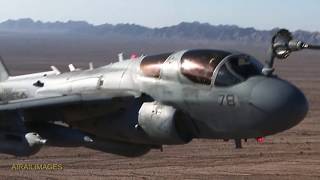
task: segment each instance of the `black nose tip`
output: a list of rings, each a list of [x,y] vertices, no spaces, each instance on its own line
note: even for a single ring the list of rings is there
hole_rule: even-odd
[[[279,79],[273,78],[267,78],[261,82],[256,85],[253,90],[251,96],[251,103],[262,111],[265,112],[266,116],[262,128],[273,133],[279,132],[290,128],[301,122],[307,113],[308,109],[308,103],[304,95],[298,88],[291,84],[285,81]]]

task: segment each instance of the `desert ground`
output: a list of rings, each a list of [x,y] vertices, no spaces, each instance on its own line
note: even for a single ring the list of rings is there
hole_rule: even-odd
[[[287,60],[276,63],[276,73],[281,77],[290,81],[303,90],[309,101],[310,109],[308,114],[304,121],[295,127],[285,132],[266,138],[264,144],[259,144],[253,138],[243,145],[244,149],[235,149],[233,141],[227,142],[220,140],[193,140],[190,144],[175,146],[164,146],[164,151],[154,150],[143,156],[136,158],[128,158],[83,148],[67,148],[45,147],[37,154],[29,157],[18,158],[8,155],[0,154],[0,179],[106,179],[246,179],[298,179],[320,179],[320,53],[308,51],[303,53],[293,55]],[[91,60],[97,65],[106,64],[116,58],[116,54],[121,51],[128,53],[135,52],[148,54],[187,48],[220,48],[228,46],[217,43],[185,42],[175,43],[163,41],[155,42],[144,40],[137,42],[125,40],[108,40],[89,38],[91,39],[71,37],[64,38],[60,37],[34,37],[16,36],[12,37],[0,36],[0,51],[8,67],[13,74],[20,74],[46,70],[53,64],[61,68],[71,62],[84,68]],[[53,163],[62,164],[64,170],[30,170],[14,171],[11,166],[21,163]],[[243,44],[238,46],[228,44],[232,50],[237,48],[261,58],[265,55],[260,47],[249,47]]]

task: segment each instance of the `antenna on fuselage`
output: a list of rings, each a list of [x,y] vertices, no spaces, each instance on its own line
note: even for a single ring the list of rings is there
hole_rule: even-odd
[[[56,75],[62,74],[61,73],[61,72],[58,68],[54,66],[50,66],[52,70],[53,71],[54,71]]]
[[[91,62],[89,62],[89,70],[93,70],[94,68],[93,63]]]
[[[70,72],[82,70],[78,68],[76,68],[73,64],[69,64],[68,67],[70,71]]]
[[[121,62],[124,60],[123,53],[122,52],[118,54],[118,61]]]

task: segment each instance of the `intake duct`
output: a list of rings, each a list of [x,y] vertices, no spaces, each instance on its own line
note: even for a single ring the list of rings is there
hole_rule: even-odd
[[[140,108],[138,120],[139,124],[139,128],[143,130],[150,139],[156,144],[183,144],[187,143],[192,140],[193,136],[193,130],[194,128],[189,118],[182,113],[178,111],[174,108],[157,102],[151,102],[149,103],[143,103],[142,107]]]

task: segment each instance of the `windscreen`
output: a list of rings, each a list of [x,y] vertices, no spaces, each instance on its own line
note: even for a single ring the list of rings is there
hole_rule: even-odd
[[[262,70],[263,66],[259,61],[254,58],[250,56],[244,55],[240,55],[238,56],[234,56],[229,58],[221,67],[218,72],[215,83],[216,86],[231,86],[246,80],[247,79],[253,76],[261,75]]]

